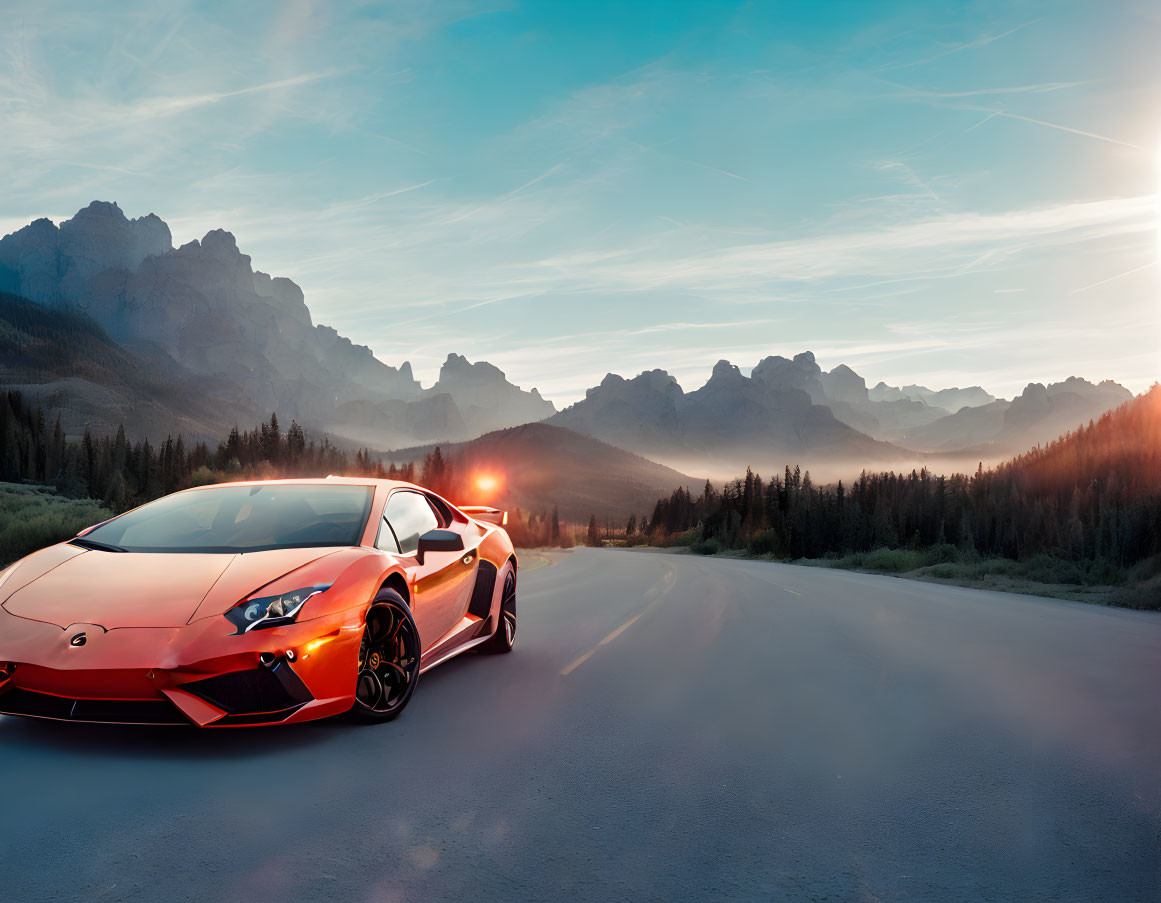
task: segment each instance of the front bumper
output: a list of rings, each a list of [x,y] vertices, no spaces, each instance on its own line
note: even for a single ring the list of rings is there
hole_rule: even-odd
[[[103,628],[97,625],[72,625],[68,628],[18,617],[0,609],[0,663],[7,663],[8,680],[0,682],[0,713],[58,720],[140,724],[190,724],[218,727],[289,723],[330,716],[351,708],[356,680],[358,647],[363,629],[361,607],[289,625],[235,635],[226,619],[210,617],[177,628]],[[69,643],[81,631],[87,636],[82,646]]]

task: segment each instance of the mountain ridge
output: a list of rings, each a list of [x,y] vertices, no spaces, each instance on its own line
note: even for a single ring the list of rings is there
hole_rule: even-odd
[[[43,218],[0,239],[0,289],[52,310],[73,309],[86,313],[115,341],[128,348],[149,345],[171,358],[176,373],[215,381],[226,411],[252,420],[273,410],[346,439],[384,447],[425,438],[408,432],[414,422],[441,424],[445,438],[461,438],[528,419],[529,412],[545,415],[555,410],[548,402],[507,382],[497,367],[473,372],[488,375],[489,396],[465,391],[461,382],[425,390],[414,377],[409,362],[393,368],[331,327],[315,323],[300,288],[292,280],[255,270],[232,234],[219,228],[174,249],[168,225],[154,214],[129,220],[116,203],[95,201],[58,226]],[[332,416],[347,403],[379,405],[395,403],[380,409],[374,427]],[[460,411],[451,414],[445,402],[431,402],[445,394]],[[515,415],[505,412],[503,404],[517,408]],[[222,420],[214,425],[218,432],[229,424]]]
[[[773,355],[761,359],[746,377],[739,366],[719,360],[705,384],[687,393],[666,370],[656,369],[628,378],[610,372],[579,401],[549,418],[547,422],[589,434],[688,471],[706,468],[706,455],[720,458],[713,467],[718,476],[748,465],[769,469],[798,462],[830,474],[838,461],[873,466],[966,466],[968,457],[980,455],[993,461],[1049,441],[1133,397],[1128,390],[1109,380],[1094,384],[1076,376],[1047,386],[1033,382],[1014,400],[998,399],[976,386],[935,390],[922,386],[891,387],[881,382],[869,391],[863,378],[846,363],[824,372],[808,350],[789,358]],[[936,400],[961,406],[954,411],[935,405]]]
[[[501,499],[504,507],[538,513],[555,505],[563,519],[584,524],[591,515],[622,521],[630,515],[644,513],[661,493],[667,495],[677,487],[696,489],[705,483],[705,478],[693,477],[617,446],[546,422],[535,422],[492,432],[461,443],[438,443],[442,455],[466,478],[458,502],[465,504],[487,504]],[[384,459],[397,464],[421,463],[436,447],[432,444],[388,453]],[[498,500],[493,494],[473,488],[475,474],[487,474],[498,482]]]
[[[764,357],[747,373],[727,360],[718,361],[704,385],[686,392],[666,370],[649,370],[629,379],[610,373],[573,405],[559,411],[535,389],[516,387],[492,364],[449,353],[434,384],[422,387],[406,361],[396,368],[376,359],[370,349],[315,321],[301,289],[292,280],[256,270],[231,233],[217,228],[175,249],[168,225],[153,213],[129,220],[116,203],[95,201],[58,225],[42,218],[0,239],[0,290],[26,296],[47,315],[83,312],[120,350],[123,373],[152,374],[132,392],[123,374],[84,367],[68,344],[57,341],[57,362],[22,369],[17,350],[2,373],[6,384],[37,396],[47,406],[66,413],[66,429],[88,424],[104,430],[120,418],[133,431],[187,429],[205,438],[219,436],[235,423],[255,422],[273,412],[351,444],[379,449],[463,441],[500,429],[543,419],[684,470],[722,474],[750,463],[769,469],[800,462],[808,466],[909,466],[935,455],[1002,456],[1047,441],[1131,397],[1126,389],[1108,381],[1095,384],[1074,377],[1059,383],[1032,383],[1014,400],[996,398],[978,386],[933,389],[920,385],[867,387],[866,380],[846,363],[823,371],[812,352]],[[152,398],[162,384],[188,389]]]

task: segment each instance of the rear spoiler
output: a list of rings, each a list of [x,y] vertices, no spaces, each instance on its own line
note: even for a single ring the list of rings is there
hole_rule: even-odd
[[[459,510],[475,519],[491,523],[500,526],[506,526],[508,522],[508,511],[486,506],[457,506]]]

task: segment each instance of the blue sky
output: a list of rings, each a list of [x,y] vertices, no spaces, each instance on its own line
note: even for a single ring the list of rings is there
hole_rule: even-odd
[[[720,357],[748,368],[768,354],[813,349],[824,368],[847,362],[873,383],[981,384],[999,394],[1070,375],[1116,379],[1139,391],[1161,375],[1161,273],[1158,265],[1161,7],[1148,2],[632,3],[150,3],[4,4],[0,65],[0,233],[40,216],[62,219],[93,199],[116,200],[130,217],[156,211],[183,243],[219,226],[233,232],[258,269],[298,281],[315,315],[396,365],[406,359],[429,384],[449,350],[491,362],[563,405],[606,374],[664,367],[692,390]]]

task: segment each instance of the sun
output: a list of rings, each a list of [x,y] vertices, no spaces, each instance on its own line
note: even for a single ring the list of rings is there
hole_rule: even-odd
[[[478,490],[482,492],[488,492],[496,488],[498,481],[494,476],[488,475],[478,475],[475,480],[475,485]]]

